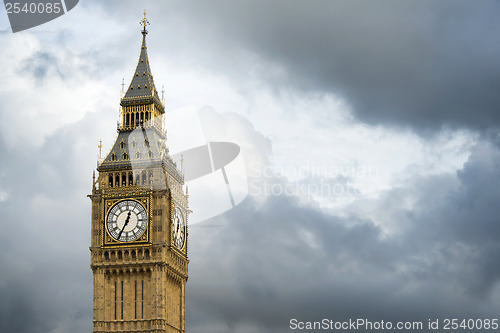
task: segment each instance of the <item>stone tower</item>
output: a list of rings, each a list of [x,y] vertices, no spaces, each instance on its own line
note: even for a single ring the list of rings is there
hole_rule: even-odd
[[[93,332],[185,332],[185,288],[188,275],[188,196],[183,187],[184,181],[183,175],[169,155],[163,123],[164,105],[155,87],[148,58],[146,41],[148,20],[144,14],[140,55],[129,87],[121,99],[116,141],[103,161],[97,167],[97,180],[94,173],[91,198],[92,204],[91,227],[91,267],[93,274]]]

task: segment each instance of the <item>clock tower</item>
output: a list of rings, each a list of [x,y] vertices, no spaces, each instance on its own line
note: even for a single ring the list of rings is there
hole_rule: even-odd
[[[184,189],[184,176],[170,156],[163,127],[164,105],[155,87],[148,58],[146,42],[148,20],[144,14],[140,55],[129,87],[121,99],[116,141],[105,158],[97,167],[98,176],[93,176],[92,192],[89,196],[92,202],[91,227],[91,267],[93,274],[93,332],[185,332],[185,288],[188,275],[188,196]]]

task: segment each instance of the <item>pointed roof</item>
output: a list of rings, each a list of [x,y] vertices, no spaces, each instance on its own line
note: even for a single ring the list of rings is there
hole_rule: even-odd
[[[183,175],[177,168],[175,163],[169,155],[169,151],[162,138],[154,128],[137,128],[132,131],[119,132],[114,144],[107,156],[97,167],[97,171],[136,170],[142,170],[146,167],[163,166],[169,170],[171,175],[180,182],[183,182]]]
[[[99,171],[111,169],[124,168],[131,168],[133,164],[145,160],[148,164],[160,163],[160,159],[163,153],[166,153],[166,147],[157,145],[157,142],[162,140],[158,136],[157,132],[150,128],[148,129],[137,128],[133,131],[121,132],[118,135],[113,146],[107,156],[98,168]]]
[[[148,32],[146,29],[146,24],[144,24],[144,28],[141,32],[143,37],[139,59],[132,79],[127,91],[121,101],[121,106],[135,105],[154,102],[158,105],[161,106],[160,109],[164,109],[154,83],[153,76],[150,68],[147,51],[146,36]]]

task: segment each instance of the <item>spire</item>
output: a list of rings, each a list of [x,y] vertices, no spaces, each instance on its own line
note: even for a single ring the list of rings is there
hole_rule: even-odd
[[[143,27],[142,33],[144,36],[149,32],[146,30],[146,26],[150,24],[146,17],[146,8],[144,11],[144,17],[139,23],[144,26]]]
[[[144,11],[144,17],[139,23],[144,27],[141,31],[143,36],[140,54],[138,62],[130,84],[125,94],[120,103],[122,106],[142,104],[141,102],[147,103],[156,102],[154,103],[160,105],[162,104],[155,86],[152,73],[149,65],[149,61],[147,52],[146,37],[148,33],[146,26],[150,24],[146,17],[146,11]]]

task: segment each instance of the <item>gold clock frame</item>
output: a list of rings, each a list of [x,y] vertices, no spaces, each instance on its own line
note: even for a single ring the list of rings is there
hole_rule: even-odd
[[[151,245],[151,216],[152,218],[151,209],[151,193],[143,194],[120,196],[111,196],[103,198],[102,220],[101,222],[102,226],[101,241],[102,247],[110,248],[111,247],[117,247],[139,245]],[[129,200],[135,201],[144,206],[147,214],[147,225],[142,235],[137,240],[126,242],[118,241],[111,236],[106,226],[107,222],[107,217],[111,209],[113,208],[118,202]]]
[[[187,249],[188,227],[188,210],[175,200],[171,200],[170,217],[170,244],[173,249],[183,254],[183,255],[187,255]],[[183,247],[179,249],[175,244],[174,236],[173,233],[172,229],[173,223],[173,216],[175,208],[179,208],[184,219],[184,240]]]

